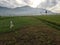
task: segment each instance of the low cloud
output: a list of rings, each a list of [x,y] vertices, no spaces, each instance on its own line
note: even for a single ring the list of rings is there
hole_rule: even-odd
[[[11,8],[20,7],[26,5],[23,1],[23,0],[18,1],[20,0],[0,0],[0,6]]]
[[[34,8],[50,8],[56,5],[60,0],[0,0],[0,6],[5,7],[12,8],[21,7],[27,5]]]

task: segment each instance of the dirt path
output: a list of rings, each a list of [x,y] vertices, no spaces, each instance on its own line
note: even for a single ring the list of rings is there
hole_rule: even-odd
[[[4,34],[0,35],[0,45],[60,45],[60,31],[57,30],[46,26],[41,25],[37,25],[35,26],[26,26],[21,29],[18,30],[14,32]]]

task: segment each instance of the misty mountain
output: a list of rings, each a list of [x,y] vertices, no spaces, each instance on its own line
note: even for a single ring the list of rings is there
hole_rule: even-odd
[[[60,13],[60,0],[0,0],[0,6],[2,6],[1,8],[3,8],[4,7],[4,10],[6,10],[6,12],[3,13],[9,12],[7,14],[10,14],[11,11],[11,14],[15,14],[15,13],[17,14],[18,13],[19,14],[19,13],[22,14],[23,11],[23,15],[25,13],[28,12],[28,13],[31,13],[29,11],[31,11],[31,12],[33,11],[35,13],[36,12],[35,10],[37,9],[37,10],[39,10],[38,13],[40,10],[47,10],[51,12],[51,11],[55,13]],[[4,11],[1,12],[0,14]],[[30,7],[28,7],[29,5]],[[27,8],[29,8],[28,10]],[[33,9],[34,7],[35,9]],[[13,8],[14,10],[12,10]],[[9,11],[7,11],[8,9]],[[30,10],[30,9],[32,9]],[[25,11],[27,11],[25,12]],[[25,7],[24,7],[25,6]],[[6,8],[6,9],[5,9]],[[11,9],[10,8],[11,8]],[[22,9],[23,8],[23,9]],[[39,9],[38,8],[39,8]],[[2,10],[2,9],[1,10]],[[15,11],[14,11],[15,10]],[[31,10],[32,10],[32,11]],[[43,11],[42,12],[43,12]]]
[[[12,8],[0,7],[0,15],[8,15],[6,16],[13,15],[25,15],[36,14],[40,14],[45,13],[46,9],[40,8],[34,8],[27,6],[22,6],[24,7],[19,7],[11,9]],[[47,9],[47,13],[54,13],[52,12],[48,10]]]

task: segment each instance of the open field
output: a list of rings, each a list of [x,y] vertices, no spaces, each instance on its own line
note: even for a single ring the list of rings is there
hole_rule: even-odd
[[[26,17],[21,16],[23,17],[1,17],[0,20],[0,32],[6,32],[11,31],[10,28],[10,21],[12,20],[14,24],[14,28],[11,30],[17,30],[15,29],[21,28],[28,25],[36,25],[40,23],[41,22],[36,19],[32,17],[24,16]],[[38,21],[38,22],[37,23],[37,21]]]
[[[47,15],[49,16],[46,15],[44,16],[22,16],[8,17],[0,17],[0,45],[60,45],[60,21],[59,18],[60,20],[60,15]],[[13,22],[14,26],[11,30],[10,27],[10,23],[11,19]]]
[[[42,15],[44,16],[40,16],[38,17],[49,21],[50,21],[60,24],[60,15]]]
[[[59,20],[60,16],[60,15],[42,15],[44,16],[40,16],[34,17],[37,19],[43,22],[51,27],[56,28],[56,29],[60,30],[60,18]]]

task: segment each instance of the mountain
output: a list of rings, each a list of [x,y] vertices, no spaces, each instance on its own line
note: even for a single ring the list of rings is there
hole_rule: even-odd
[[[41,14],[45,13],[46,9],[40,8],[34,8],[27,6],[22,6],[24,7],[19,7],[11,9],[12,8],[0,7],[0,15],[8,15],[6,16],[13,15],[28,15],[32,14],[30,15],[35,14]],[[52,12],[48,10],[47,9],[47,13],[54,13]]]
[[[0,0],[0,14],[4,14],[5,13],[6,14],[16,14],[14,13],[19,14],[26,14],[27,11],[29,14],[30,14],[34,12],[34,13],[37,12],[35,13],[40,12],[38,13],[45,11],[43,10],[48,10],[48,11],[56,13],[60,13],[60,0]],[[42,10],[44,11],[39,11]],[[5,12],[3,13],[1,12]],[[2,6],[2,7],[1,8],[1,6]],[[30,7],[29,8],[29,6],[30,6]],[[10,10],[10,8],[11,8],[11,9]],[[34,8],[34,9],[33,10],[33,8]],[[5,10],[7,11],[4,11]],[[37,10],[37,11],[36,12],[36,10]],[[10,13],[10,12],[11,12],[12,13]]]

